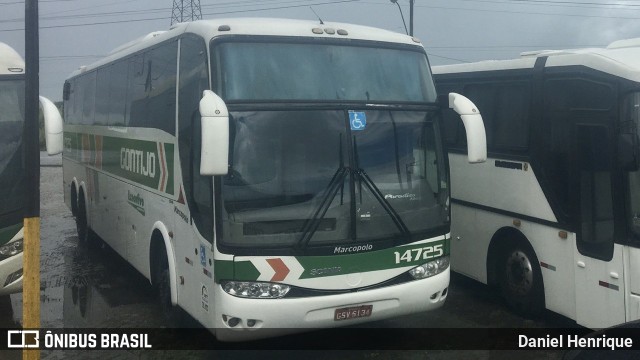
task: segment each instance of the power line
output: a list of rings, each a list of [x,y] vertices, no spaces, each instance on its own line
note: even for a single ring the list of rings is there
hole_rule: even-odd
[[[431,57],[443,58],[444,59],[456,61],[464,63],[468,63],[471,61],[468,61],[460,59],[448,57],[440,55],[438,55],[431,53],[427,53],[428,56]]]
[[[315,6],[345,3],[357,2],[361,0],[337,0],[335,1],[319,2],[300,5],[294,5],[274,7],[255,9],[249,9],[221,12],[207,13],[203,15],[211,16],[238,13],[255,12],[273,10],[277,10],[295,8],[306,7],[310,5]],[[138,22],[160,20],[167,19],[164,17],[152,18],[134,19],[87,23],[58,25],[40,26],[40,29],[47,29],[62,28],[75,27],[88,26],[112,24]],[[15,28],[13,29],[0,29],[0,31],[10,32],[15,31],[23,31],[25,28]]]
[[[40,17],[40,20],[56,20],[71,19],[86,18],[108,16],[116,16],[140,14],[161,13],[165,13],[173,9],[166,7],[164,8],[159,8],[135,10],[119,11],[113,11],[97,13],[81,14],[54,16],[44,16]],[[277,0],[269,0],[257,2],[253,0],[249,1],[244,1],[229,3],[224,3],[213,5],[205,5],[200,7],[205,8],[209,8],[213,7],[217,8],[232,7],[240,7],[253,6],[267,2],[274,5],[279,4],[299,4],[300,0],[291,0],[287,1]],[[25,18],[13,18],[11,19],[0,20],[0,23],[23,22]],[[119,4],[122,2],[117,2],[109,5]],[[314,5],[312,2],[306,5]],[[75,11],[75,10],[64,11],[64,12]],[[56,12],[56,14],[63,13],[61,12]],[[128,3],[133,1],[124,1]],[[245,10],[249,12],[253,10]]]

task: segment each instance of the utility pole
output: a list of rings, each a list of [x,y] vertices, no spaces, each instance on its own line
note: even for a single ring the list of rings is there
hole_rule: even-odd
[[[414,35],[414,6],[415,0],[409,0],[410,4],[410,24],[409,35],[412,36]]]
[[[397,0],[390,0],[391,2],[397,5],[404,25],[405,31],[408,35],[413,36],[414,30],[414,6],[415,0],[409,0],[410,6],[410,27],[408,33],[407,30],[406,25],[404,17],[401,6],[400,5]]]
[[[26,76],[25,97],[25,118],[23,136],[23,147],[25,163],[25,178],[26,185],[24,223],[23,283],[23,329],[40,329],[40,213],[39,209],[40,197],[40,185],[39,120],[39,42],[38,15],[38,0],[25,0],[25,72]],[[40,349],[25,350],[23,352],[23,360],[40,360]]]
[[[187,21],[193,21],[197,20],[202,19],[202,15],[200,3],[200,0],[173,0],[172,16],[171,21],[171,25]]]

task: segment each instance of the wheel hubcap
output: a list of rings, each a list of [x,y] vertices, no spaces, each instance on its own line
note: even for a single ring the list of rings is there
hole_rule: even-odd
[[[520,295],[525,295],[532,289],[533,283],[533,274],[531,262],[525,253],[519,250],[518,250],[511,253],[507,259],[506,266],[506,274],[507,284],[512,291]]]

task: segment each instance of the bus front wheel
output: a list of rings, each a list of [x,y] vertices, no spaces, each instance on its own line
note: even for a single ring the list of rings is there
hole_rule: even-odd
[[[182,321],[180,310],[172,304],[171,297],[171,285],[170,281],[169,265],[166,253],[165,251],[158,251],[159,259],[156,264],[156,270],[155,278],[157,282],[156,287],[158,296],[164,319],[171,326],[177,327],[181,325]]]
[[[508,305],[518,313],[525,316],[532,317],[540,315],[544,309],[544,289],[541,271],[538,260],[533,251],[529,247],[520,243],[515,245],[508,247],[503,251],[499,261],[498,275],[501,292]]]

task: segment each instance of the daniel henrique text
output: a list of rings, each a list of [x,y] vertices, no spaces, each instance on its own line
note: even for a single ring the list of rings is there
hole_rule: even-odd
[[[554,336],[548,335],[545,337],[530,337],[523,335],[518,335],[518,347],[521,348],[579,348],[602,349],[609,349],[613,350],[620,349],[628,349],[633,347],[633,339],[622,337],[608,337],[605,335],[590,337],[581,337],[578,335],[570,335],[560,335]]]

